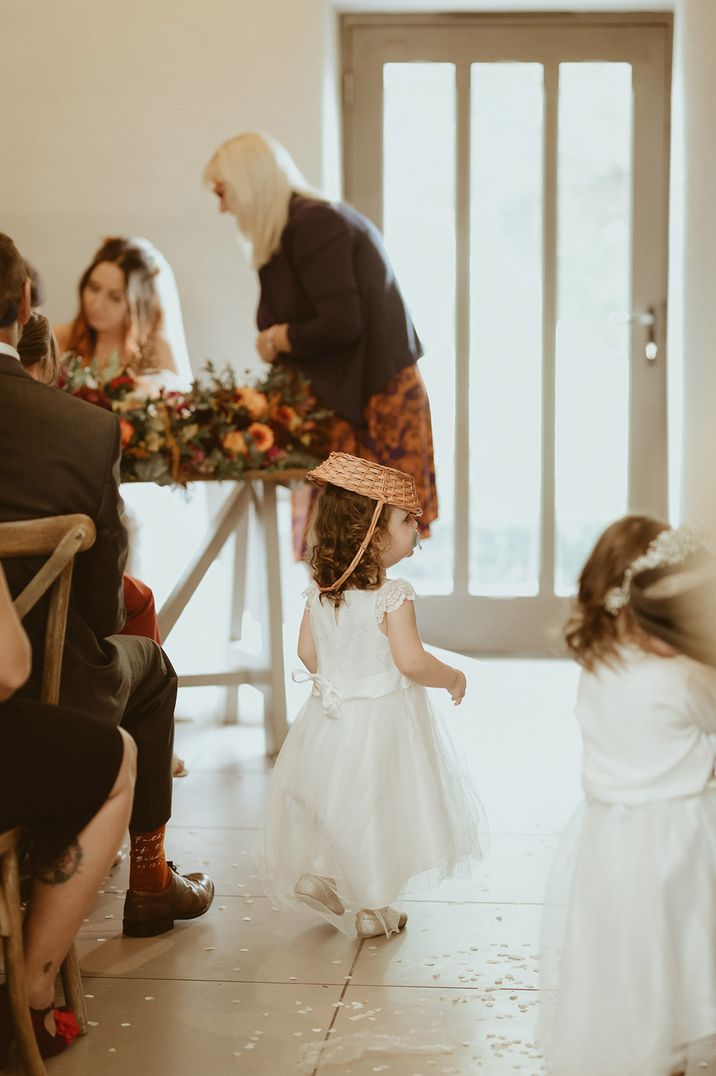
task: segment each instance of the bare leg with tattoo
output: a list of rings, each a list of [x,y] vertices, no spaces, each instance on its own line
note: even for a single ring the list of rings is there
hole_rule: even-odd
[[[25,971],[29,1005],[39,1011],[53,1004],[55,979],[61,964],[96,897],[99,886],[106,875],[127,828],[132,805],[136,767],[136,748],[133,740],[124,730],[120,729],[124,744],[123,757],[115,783],[106,801],[59,861],[51,868],[35,873],[25,924]],[[48,1031],[54,1032],[54,1022],[51,1012],[47,1019]]]

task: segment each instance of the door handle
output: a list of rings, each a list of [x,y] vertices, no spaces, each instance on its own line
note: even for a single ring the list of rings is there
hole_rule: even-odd
[[[650,365],[655,364],[658,356],[657,329],[657,314],[655,306],[650,306],[644,311],[630,315],[625,318],[618,316],[611,320],[621,324],[635,324],[643,326],[647,330],[644,348],[644,355],[646,362]]]

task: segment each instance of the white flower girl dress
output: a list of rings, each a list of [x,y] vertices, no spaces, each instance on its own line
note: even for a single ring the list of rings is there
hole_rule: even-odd
[[[686,1046],[716,1034],[716,672],[683,656],[666,658],[625,646],[617,663],[582,673],[576,711],[583,735],[583,781],[586,799],[561,843],[550,874],[542,931],[541,978],[543,997],[540,1036],[552,1076],[665,1076],[685,1069]]]
[[[315,911],[345,933],[354,935],[353,918],[362,909],[378,910],[396,902],[412,879],[436,880],[468,871],[481,852],[478,837],[479,803],[440,718],[431,705],[425,688],[406,679],[395,666],[387,637],[379,628],[385,614],[416,598],[412,584],[397,578],[374,590],[349,589],[341,606],[321,600],[315,582],[306,592],[312,632],[318,656],[318,673],[294,675],[314,682],[312,692],[290,730],[272,775],[266,811],[261,875],[267,895],[280,907],[300,906],[295,886],[304,873],[329,879],[345,912],[338,915],[317,903]]]

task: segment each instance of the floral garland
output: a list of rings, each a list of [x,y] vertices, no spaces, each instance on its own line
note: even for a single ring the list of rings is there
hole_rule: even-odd
[[[122,449],[121,480],[183,485],[194,479],[238,479],[245,471],[311,469],[327,454],[323,448],[325,423],[333,413],[319,407],[308,382],[289,366],[273,365],[264,381],[256,385],[237,384],[234,372],[229,368],[218,374],[210,362],[205,366],[205,379],[197,378],[186,392],[154,387],[151,379],[133,374],[114,357],[100,367],[94,361],[86,366],[80,357],[70,355],[64,366],[59,385],[64,391],[118,414],[121,431]]]
[[[692,524],[686,524],[674,529],[668,528],[659,533],[647,548],[646,552],[633,561],[626,571],[621,583],[607,591],[602,604],[610,615],[615,616],[628,604],[631,598],[631,587],[634,577],[642,572],[658,568],[675,566],[682,563],[695,553],[705,550],[708,546],[708,535],[702,527]]]

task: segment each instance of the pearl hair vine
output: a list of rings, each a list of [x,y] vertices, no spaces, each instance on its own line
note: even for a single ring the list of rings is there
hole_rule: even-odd
[[[626,570],[621,584],[610,589],[603,599],[603,606],[610,615],[615,616],[628,604],[631,596],[631,585],[634,577],[644,571],[681,564],[690,556],[698,552],[708,549],[708,537],[702,526],[687,524],[676,528],[662,531],[650,544],[645,553],[636,558]]]

